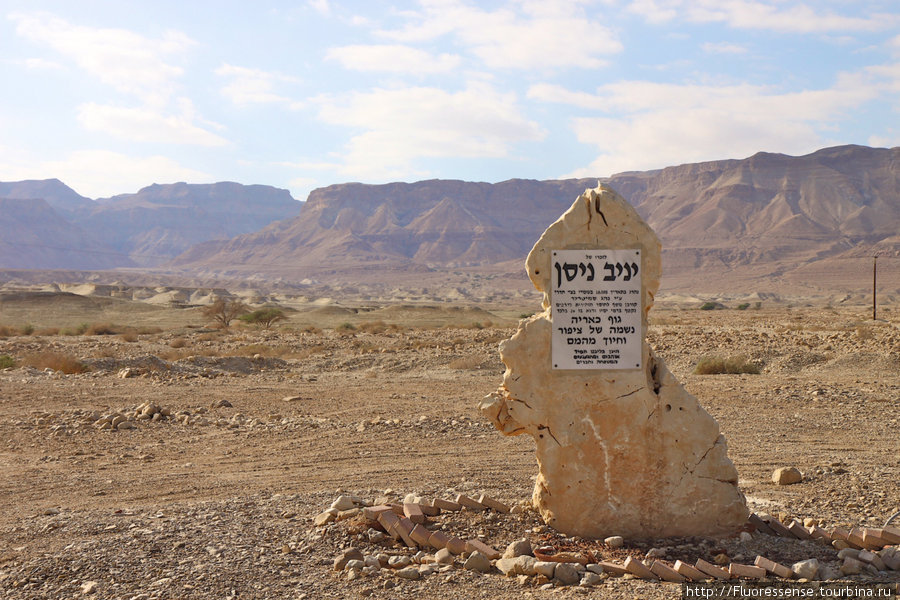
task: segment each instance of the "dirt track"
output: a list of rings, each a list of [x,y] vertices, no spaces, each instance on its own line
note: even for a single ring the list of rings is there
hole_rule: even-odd
[[[513,329],[477,328],[413,330],[403,327],[368,330],[215,334],[192,328],[140,336],[134,343],[117,336],[15,336],[0,340],[0,355],[21,356],[50,349],[71,353],[95,367],[87,374],[65,375],[18,367],[0,372],[0,491],[0,596],[12,598],[79,597],[86,582],[95,581],[97,597],[121,598],[480,597],[569,597],[580,590],[544,591],[497,574],[486,576],[456,569],[410,582],[383,575],[349,582],[331,569],[331,560],[343,545],[365,545],[347,523],[317,529],[311,522],[342,490],[372,500],[388,491],[450,498],[454,492],[483,492],[512,505],[529,498],[536,467],[530,438],[504,438],[476,413],[477,400],[497,387],[503,370],[495,348]],[[649,340],[692,394],[718,419],[752,508],[760,512],[818,518],[825,526],[877,526],[899,508],[900,332],[896,322],[865,323],[864,311],[811,309],[656,311]],[[526,535],[538,541],[551,539],[531,512],[516,516],[462,515],[446,524],[499,547]],[[149,402],[189,415],[187,424],[170,419],[136,422],[135,430],[98,431],[92,424],[96,417]],[[691,375],[696,360],[709,353],[745,354],[764,366],[761,375]],[[599,597],[678,597],[680,587],[610,579],[589,592]],[[669,550],[671,559],[709,558],[714,549],[746,554],[748,564],[759,549],[736,542],[704,543],[694,540]],[[777,488],[768,480],[775,466],[796,466],[806,475],[802,484]],[[782,560],[799,560],[807,548],[784,547]],[[638,555],[655,544],[627,543],[625,548]]]

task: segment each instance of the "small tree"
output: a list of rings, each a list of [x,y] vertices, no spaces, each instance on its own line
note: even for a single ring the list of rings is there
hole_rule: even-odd
[[[275,308],[263,308],[243,315],[238,318],[247,324],[262,325],[267,331],[274,322],[284,321],[286,317],[281,309]]]
[[[214,319],[223,329],[227,329],[232,321],[242,315],[248,312],[248,307],[242,302],[235,300],[230,300],[223,298],[219,298],[212,304],[203,309],[203,315]]]

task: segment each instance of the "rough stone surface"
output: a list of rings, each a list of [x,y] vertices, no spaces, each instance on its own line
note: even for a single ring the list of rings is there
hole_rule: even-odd
[[[483,554],[480,552],[476,551],[471,553],[464,563],[464,569],[485,573],[491,571],[491,564],[489,559]]]
[[[503,558],[513,558],[525,555],[532,555],[533,553],[532,547],[530,542],[527,538],[523,538],[510,543],[503,554]]]
[[[573,585],[579,583],[581,579],[581,576],[572,563],[561,563],[556,566],[554,574],[556,581],[563,585]]]
[[[501,387],[482,402],[479,409],[506,435],[531,434],[535,440],[539,469],[532,500],[547,524],[567,534],[603,538],[613,533],[632,538],[731,534],[745,522],[749,513],[737,483],[737,474],[715,420],[684,389],[646,342],[647,316],[660,282],[660,245],[657,237],[626,201],[606,186],[585,192],[562,217],[546,230],[527,258],[526,265],[530,279],[544,295],[543,312],[521,322],[515,336],[501,344],[500,355],[507,368]],[[552,250],[579,249],[641,249],[642,317],[642,369],[568,371],[551,369],[551,333],[550,286]]]
[[[798,578],[809,579],[815,579],[819,568],[819,563],[817,559],[807,559],[809,560],[800,561],[793,564],[791,569]]]
[[[796,467],[780,467],[773,472],[772,481],[777,485],[790,485],[802,482],[802,474]]]

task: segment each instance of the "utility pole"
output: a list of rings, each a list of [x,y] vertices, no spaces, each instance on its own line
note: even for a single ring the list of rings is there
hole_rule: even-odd
[[[876,301],[877,293],[877,255],[873,257],[873,321],[877,319],[877,305]]]

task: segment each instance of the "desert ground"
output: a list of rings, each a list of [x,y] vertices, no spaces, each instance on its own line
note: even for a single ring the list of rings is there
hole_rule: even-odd
[[[617,561],[651,552],[667,561],[714,560],[719,554],[750,565],[758,553],[786,564],[809,558],[839,566],[835,548],[752,533],[751,539],[628,540],[615,551],[596,541],[567,538],[547,528],[528,507],[537,466],[530,437],[502,437],[477,411],[478,400],[498,387],[504,369],[496,348],[538,304],[517,306],[311,302],[268,330],[236,323],[227,330],[215,329],[200,309],[56,292],[5,292],[0,300],[0,420],[0,598],[525,598],[678,598],[681,586],[612,576],[591,587],[543,585],[537,577],[510,578],[465,570],[461,559],[415,581],[398,578],[390,568],[355,579],[331,566],[344,547],[357,547],[365,555],[411,556],[415,553],[372,535],[358,517],[317,526],[312,521],[340,495],[398,500],[411,493],[427,498],[487,495],[517,509],[511,513],[451,512],[433,518],[444,530],[502,549],[519,538],[559,550],[590,549],[598,559]],[[761,301],[712,311],[674,302],[653,308],[648,342],[719,423],[751,510],[786,518],[816,518],[822,527],[880,527],[900,506],[900,306],[882,306],[875,322],[870,307]],[[761,369],[759,374],[694,374],[699,359],[712,356],[744,357]],[[803,473],[802,483],[779,487],[770,480],[774,468],[793,465]],[[852,575],[854,581],[900,581],[900,571],[877,576]],[[130,429],[102,426],[118,414],[131,423]],[[137,419],[134,412],[150,403],[157,418]]]

